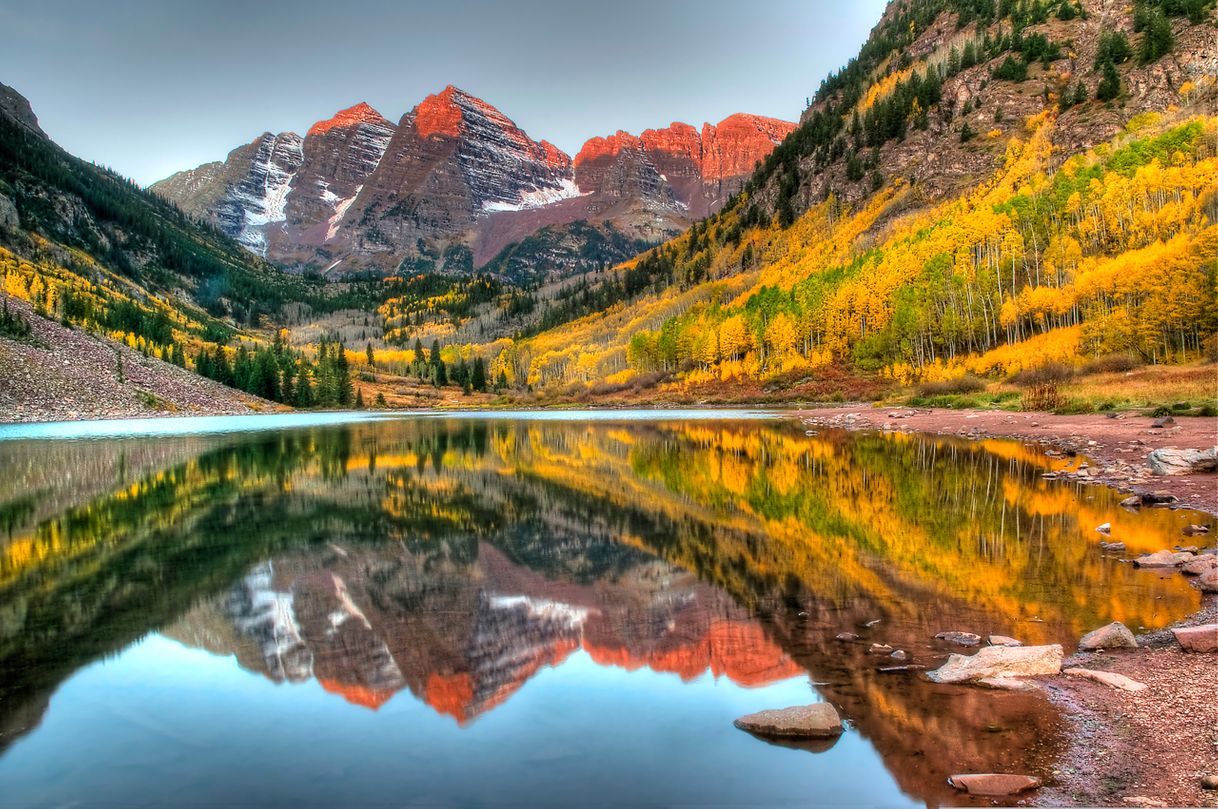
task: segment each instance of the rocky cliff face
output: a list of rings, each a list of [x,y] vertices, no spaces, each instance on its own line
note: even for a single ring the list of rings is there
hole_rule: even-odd
[[[266,132],[250,143],[233,150],[224,161],[206,164],[195,169],[177,174],[152,186],[152,190],[176,203],[188,213],[211,221],[227,234],[260,255],[267,255],[268,231],[284,222],[288,195],[293,178],[303,162],[303,139],[291,132],[276,135]]]
[[[359,104],[311,127],[303,140],[291,133],[264,136],[232,152],[225,161],[207,164],[157,183],[152,188],[192,213],[209,219],[251,248],[290,268],[314,268],[338,275],[370,268],[384,272],[427,271],[467,272],[490,262],[511,246],[515,260],[494,266],[529,266],[528,278],[567,273],[628,257],[639,243],[654,243],[687,227],[691,221],[718,209],[794,124],[750,115],[736,115],[700,131],[682,122],[635,136],[624,132],[588,141],[574,160],[549,142],[533,140],[497,108],[452,86],[425,99],[394,126],[366,104]],[[533,254],[528,239],[545,229],[545,249]]]

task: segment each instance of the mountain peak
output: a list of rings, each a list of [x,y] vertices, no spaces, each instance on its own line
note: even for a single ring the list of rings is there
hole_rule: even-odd
[[[366,102],[360,102],[354,106],[341,110],[332,117],[315,123],[308,131],[307,135],[318,135],[335,128],[345,128],[357,125],[361,123],[380,124],[387,124],[388,122],[384,117]]]

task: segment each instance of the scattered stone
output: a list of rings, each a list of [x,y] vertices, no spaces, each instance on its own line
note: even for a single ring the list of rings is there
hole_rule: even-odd
[[[997,797],[1012,795],[1040,787],[1041,781],[1035,777],[1019,774],[997,773],[986,773],[984,774],[954,774],[948,777],[948,783],[957,789],[972,795]]]
[[[1190,524],[1182,528],[1182,533],[1186,536],[1193,536],[1197,535],[1208,534],[1210,530],[1208,525]]]
[[[1157,418],[1152,421],[1151,428],[1156,429],[1160,429],[1175,425],[1175,421],[1173,417],[1169,416]]]
[[[897,649],[889,655],[892,659],[900,661],[905,661],[909,659],[909,656],[907,652],[901,649]]]
[[[1101,551],[1110,552],[1122,552],[1126,550],[1126,545],[1122,542],[1113,542],[1109,543],[1101,540],[1099,544]]]
[[[1079,643],[1079,649],[1083,651],[1094,651],[1098,649],[1117,649],[1121,648],[1134,649],[1139,647],[1133,634],[1126,626],[1119,622],[1115,622],[1092,631],[1083,636]]]
[[[984,679],[1055,674],[1060,671],[1063,654],[1062,646],[1058,644],[1037,646],[1017,647],[990,646],[982,648],[973,656],[951,654],[944,665],[927,674],[934,681],[940,683],[957,683]]]
[[[1201,576],[1208,572],[1218,568],[1218,556],[1207,554],[1195,558],[1189,562],[1180,567],[1180,571],[1186,575],[1195,576]]]
[[[875,619],[865,623],[864,625],[866,628],[870,628],[881,623],[882,619]]]
[[[843,730],[841,719],[835,708],[827,703],[815,703],[807,705],[760,711],[740,717],[734,721],[735,727],[763,737],[796,738],[825,738],[839,736]]]
[[[1175,552],[1167,550],[1162,550],[1152,554],[1145,555],[1133,560],[1135,566],[1147,568],[1159,568],[1180,566],[1190,561],[1195,557],[1190,553]]]
[[[1159,492],[1146,493],[1141,495],[1141,501],[1143,505],[1163,505],[1176,503],[1178,499],[1177,497],[1168,493],[1159,491]]]
[[[868,654],[883,654],[887,655],[893,652],[893,647],[887,644],[872,643],[868,650]]]
[[[1138,495],[1133,495],[1120,501],[1119,505],[1129,509],[1138,509],[1142,504],[1142,497]]]
[[[926,670],[927,666],[912,664],[893,666],[883,667],[878,667],[876,670],[881,673],[902,673],[920,671]]]
[[[1205,775],[1200,780],[1200,784],[1203,789],[1210,790],[1218,790],[1218,775]]]
[[[953,644],[968,647],[979,646],[982,638],[977,634],[959,631],[947,631],[938,633],[935,637],[938,640],[943,640]]]
[[[1218,471],[1218,446],[1206,450],[1161,448],[1152,451],[1148,457],[1148,463],[1153,474],[1169,476]]]
[[[851,632],[843,632],[836,635],[835,639],[839,641],[846,642],[856,641],[859,640],[860,636]]]
[[[1198,653],[1209,653],[1218,652],[1218,623],[1199,626],[1179,628],[1173,628],[1171,631],[1184,651]]]
[[[1082,668],[1071,668],[1062,670],[1065,675],[1082,677],[1122,690],[1133,692],[1145,691],[1149,686],[1118,673],[1106,671],[1099,671]]]
[[[1111,523],[1106,522],[1096,527],[1095,531],[1105,534],[1111,534]]]
[[[1155,807],[1156,809],[1168,807],[1167,803],[1162,801],[1142,796],[1127,796],[1122,798],[1123,803],[1137,806],[1148,807]]]
[[[1189,553],[1196,555],[1199,551],[1198,546],[1176,546],[1172,549],[1178,552]]]

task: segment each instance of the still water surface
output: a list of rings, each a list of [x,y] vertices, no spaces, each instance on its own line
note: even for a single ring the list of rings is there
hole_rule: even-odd
[[[1064,730],[1039,696],[929,684],[914,673],[880,672],[894,661],[866,654],[872,640],[906,649],[916,664],[935,667],[950,650],[933,636],[950,628],[1072,645],[1081,633],[1111,620],[1158,628],[1198,608],[1200,598],[1181,578],[1142,571],[1098,551],[1094,526],[1107,521],[1132,552],[1172,547],[1188,522],[1212,522],[1203,514],[1170,510],[1123,511],[1111,491],[1041,478],[1062,464],[1020,444],[827,431],[809,437],[798,424],[753,412],[428,415],[383,418],[177,419],[125,428],[49,426],[0,428],[0,572],[0,801],[3,805],[588,806],[919,805],[961,801],[943,782],[950,771],[1048,771]],[[830,700],[849,722],[837,743],[801,749],[765,743],[731,727],[742,712]],[[859,644],[834,640],[843,630],[862,634]]]

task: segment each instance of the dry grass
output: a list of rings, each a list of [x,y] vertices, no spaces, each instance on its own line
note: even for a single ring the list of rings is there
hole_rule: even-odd
[[[1218,407],[1218,365],[1207,363],[1181,366],[1145,366],[1131,371],[1102,373],[1078,378],[1060,385],[1061,394],[1069,401],[1083,405],[1090,405],[1091,409],[1137,409],[1178,406],[1182,404],[1194,409]]]

